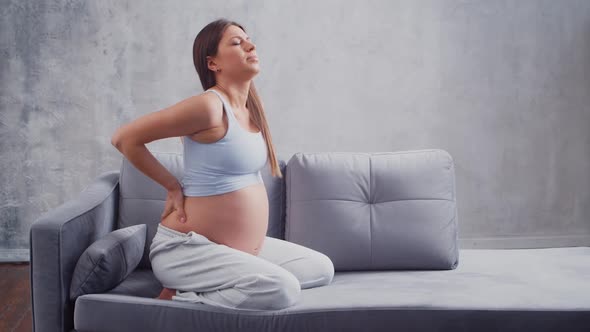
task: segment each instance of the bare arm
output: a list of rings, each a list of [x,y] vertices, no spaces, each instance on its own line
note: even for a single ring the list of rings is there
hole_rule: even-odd
[[[164,187],[169,191],[172,190],[181,189],[181,186],[177,178],[156,159],[153,154],[149,151],[145,145],[141,144],[137,145],[129,145],[122,147],[117,147],[133,165],[149,177]]]
[[[181,188],[180,184],[176,177],[167,170],[147,148],[145,144],[158,139],[188,135],[211,127],[211,114],[212,106],[210,94],[203,94],[190,97],[162,110],[145,115],[134,121],[119,128],[112,137],[111,142],[136,168],[168,190],[176,190]]]

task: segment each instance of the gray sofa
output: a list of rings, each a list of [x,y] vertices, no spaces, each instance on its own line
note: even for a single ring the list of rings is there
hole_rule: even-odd
[[[151,271],[148,250],[164,206],[166,190],[140,172],[124,158],[120,170],[103,173],[74,199],[44,214],[33,223],[30,233],[31,281],[34,331],[401,331],[590,331],[590,247],[497,250],[489,249],[459,249],[455,170],[452,157],[445,150],[432,149],[384,153],[295,153],[288,162],[280,161],[284,179],[270,177],[270,169],[264,169],[263,176],[270,204],[268,235],[301,244],[329,255],[334,264],[335,274],[330,285],[302,290],[298,303],[281,311],[241,312],[204,304],[155,299],[163,288]],[[138,264],[121,283],[104,292],[85,294],[70,300],[70,289],[74,270],[81,256],[93,243],[118,229],[141,224],[147,225],[144,251]],[[182,154],[154,153],[157,159],[179,179],[183,172]]]

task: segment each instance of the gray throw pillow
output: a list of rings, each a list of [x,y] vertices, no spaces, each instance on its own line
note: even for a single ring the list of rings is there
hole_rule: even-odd
[[[138,265],[143,255],[146,238],[147,226],[144,224],[140,224],[116,230],[102,237],[87,248],[80,257],[76,265],[73,275],[70,290],[70,299],[73,301],[78,297],[85,294],[98,293],[103,293],[113,288],[123,281]]]

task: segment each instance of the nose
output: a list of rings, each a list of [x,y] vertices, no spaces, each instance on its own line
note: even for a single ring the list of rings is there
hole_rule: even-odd
[[[250,51],[256,48],[254,43],[250,41],[249,44],[250,42],[250,46],[248,50],[249,51]]]

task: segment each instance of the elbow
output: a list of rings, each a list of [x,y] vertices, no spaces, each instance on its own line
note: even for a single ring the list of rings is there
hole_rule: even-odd
[[[121,136],[119,132],[116,132],[111,138],[111,144],[117,148],[119,150],[121,150],[122,140]]]
[[[122,153],[125,154],[124,150],[126,150],[131,146],[135,146],[140,144],[136,141],[138,140],[132,140],[130,136],[125,136],[120,132],[122,131],[117,131],[111,138],[111,144],[118,150]]]

